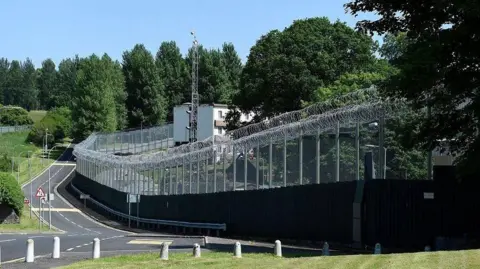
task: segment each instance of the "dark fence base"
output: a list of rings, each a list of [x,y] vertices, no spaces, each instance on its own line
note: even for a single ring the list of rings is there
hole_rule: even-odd
[[[381,242],[383,248],[394,248],[406,250],[421,250],[427,245],[434,247],[437,237],[461,237],[467,234],[475,238],[480,238],[476,228],[480,225],[479,215],[480,203],[477,194],[480,184],[471,182],[467,183],[378,179],[365,181],[362,191],[357,189],[357,182],[346,182],[312,185],[307,185],[273,189],[184,195],[160,196],[141,196],[139,207],[139,217],[146,218],[194,222],[227,223],[226,235],[256,237],[276,239],[280,238],[299,240],[326,241],[344,244],[352,244],[354,236],[353,205],[356,195],[361,197],[360,244],[371,246]],[[78,174],[71,182],[83,192],[90,194],[92,198],[117,211],[128,214],[127,194],[110,188]],[[131,214],[137,217],[137,204],[131,204]]]

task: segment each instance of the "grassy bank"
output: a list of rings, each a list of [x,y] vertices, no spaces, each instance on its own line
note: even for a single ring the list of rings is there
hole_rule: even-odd
[[[30,216],[29,207],[25,206],[23,209],[23,213],[20,219],[20,223],[18,224],[0,224],[0,233],[17,232],[38,232],[39,230],[39,221],[35,214],[32,214],[32,219],[30,219]],[[47,231],[49,227],[43,224],[42,224],[42,228],[41,231]]]
[[[0,138],[0,155],[6,155],[14,160],[17,170],[12,172],[12,170],[4,171],[11,173],[16,178],[18,177],[20,185],[28,181],[32,177],[36,176],[43,171],[58,158],[60,154],[64,151],[64,148],[58,147],[51,152],[49,159],[43,158],[41,154],[42,150],[41,148],[26,142],[28,132],[19,132],[13,133],[2,134]],[[28,156],[30,156],[30,165],[29,167]]]
[[[480,250],[469,250],[467,251],[433,252],[425,252],[405,254],[375,255],[357,255],[339,256],[292,258],[279,258],[269,254],[246,254],[243,258],[239,259],[233,258],[231,253],[221,253],[217,252],[203,253],[202,257],[196,259],[191,256],[191,253],[182,253],[170,254],[170,261],[160,261],[158,253],[103,258],[98,260],[92,260],[80,262],[63,268],[80,268],[84,269],[91,268],[169,268],[173,269],[188,268],[194,268],[199,269],[206,268],[210,269],[215,268],[219,269],[230,268],[304,268],[309,269],[313,268],[324,269],[349,269],[366,268],[370,269],[391,268],[399,269],[422,268],[480,268]]]
[[[33,111],[29,111],[28,114],[30,117],[34,122],[35,123],[40,122],[45,116],[47,112],[48,111],[40,110],[31,110]]]

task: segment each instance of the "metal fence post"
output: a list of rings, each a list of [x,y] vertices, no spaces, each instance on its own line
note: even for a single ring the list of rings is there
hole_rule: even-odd
[[[237,158],[236,153],[236,148],[237,147],[233,146],[233,155],[232,153],[233,159],[233,191],[236,191],[236,173],[237,171],[236,166],[237,168],[236,161]]]
[[[303,185],[303,130],[300,130],[299,142],[299,184],[302,185]]]
[[[273,169],[272,160],[272,150],[273,144],[272,146],[272,141],[270,138],[269,149],[269,162],[268,166],[269,172],[268,176],[269,178],[269,188],[272,188],[272,173]]]
[[[248,175],[247,168],[248,170],[247,166],[248,164],[247,161],[248,163],[247,157],[248,159],[247,154],[247,148],[245,148],[244,151],[245,152],[244,155],[244,189],[245,191],[248,190],[247,183],[248,183],[247,180],[247,173]]]
[[[335,181],[338,182],[340,181],[340,143],[339,139],[340,135],[340,122],[338,121],[337,120],[336,125],[335,139],[336,149],[336,161],[335,165],[336,169],[335,174]]]
[[[355,180],[359,180],[360,178],[360,127],[359,123],[356,124],[355,137],[355,178],[356,176]]]
[[[321,162],[320,164],[321,151],[320,153],[321,148],[320,129],[318,129],[316,137],[316,183],[319,184],[320,184],[320,168]]]

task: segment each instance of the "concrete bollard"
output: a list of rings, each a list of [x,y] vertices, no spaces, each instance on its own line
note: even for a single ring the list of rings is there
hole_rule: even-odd
[[[53,259],[57,259],[60,258],[60,241],[59,237],[54,237],[53,240],[53,246],[52,257]]]
[[[96,259],[100,258],[100,240],[98,238],[94,238],[93,242],[92,253],[92,259]]]
[[[426,245],[424,251],[426,252],[430,252],[431,251],[431,247],[427,245],[427,247]]]
[[[28,239],[26,244],[27,246],[25,261],[25,262],[30,263],[34,262],[34,240],[32,239]]]
[[[195,243],[193,247],[193,256],[196,258],[201,257],[201,252],[200,245],[196,243]]]
[[[329,256],[329,246],[328,242],[325,242],[323,245],[322,252],[323,256]]]
[[[282,257],[282,249],[281,242],[280,240],[276,240],[275,243],[274,254],[279,257]]]
[[[169,258],[169,244],[171,243],[167,242],[163,242],[165,243],[162,243],[160,253],[160,258],[163,260],[168,260]]]
[[[375,244],[375,247],[374,254],[381,254],[381,247],[380,243],[376,243],[378,244]]]
[[[241,246],[240,242],[236,242],[234,246],[234,257],[239,258],[243,257],[242,256]]]

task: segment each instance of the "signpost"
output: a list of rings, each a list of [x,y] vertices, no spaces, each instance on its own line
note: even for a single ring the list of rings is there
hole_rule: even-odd
[[[128,213],[129,217],[128,222],[128,226],[130,229],[131,223],[131,204],[133,203],[137,203],[137,206],[140,201],[140,195],[128,194],[127,198],[128,208]],[[139,214],[138,206],[137,207],[137,219],[139,215]],[[138,225],[138,220],[137,222],[137,227]]]
[[[36,193],[35,197],[39,199],[39,231],[41,231],[41,224],[42,214],[41,216],[42,201],[45,196],[45,193],[41,187],[39,187],[36,192]]]
[[[84,201],[84,208],[86,208],[86,200],[90,198],[90,195],[86,194],[80,194],[80,199],[83,199]]]

